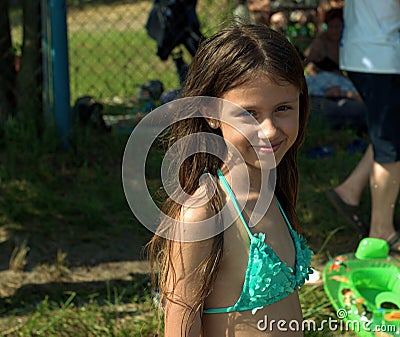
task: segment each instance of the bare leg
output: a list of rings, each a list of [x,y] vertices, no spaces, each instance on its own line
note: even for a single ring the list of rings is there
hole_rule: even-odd
[[[371,220],[370,237],[375,237],[390,240],[395,235],[394,220],[394,212],[400,184],[400,160],[399,162],[382,164],[374,162],[372,166],[372,170],[370,179],[371,199],[372,206],[371,215]]]
[[[349,205],[358,206],[360,202],[361,195],[365,187],[367,186],[373,165],[373,152],[372,147],[373,146],[369,145],[362,158],[356,167],[343,183],[342,183],[334,189],[335,191],[342,200]]]

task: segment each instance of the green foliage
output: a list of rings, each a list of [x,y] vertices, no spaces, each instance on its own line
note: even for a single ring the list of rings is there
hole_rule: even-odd
[[[3,167],[5,175],[12,176],[20,173],[25,174],[29,174],[29,172],[23,172],[28,168],[24,165],[21,165],[21,162],[29,162],[34,163],[39,158],[41,154],[48,153],[53,153],[59,145],[59,141],[54,126],[52,126],[50,121],[43,129],[42,133],[38,135],[38,131],[33,123],[27,119],[11,117],[5,122],[3,129],[3,145],[7,150],[4,154],[7,165]]]

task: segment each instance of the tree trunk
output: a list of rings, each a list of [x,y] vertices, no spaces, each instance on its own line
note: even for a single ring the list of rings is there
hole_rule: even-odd
[[[11,33],[9,15],[9,7],[8,0],[2,0],[0,3],[0,127],[10,114],[14,114],[16,106],[15,89],[16,73],[15,69],[14,56],[12,45]]]
[[[21,121],[26,125],[40,138],[44,125],[43,100],[42,62],[41,43],[41,15],[40,0],[22,0],[23,18],[23,36],[22,53],[20,67],[17,77],[18,106],[17,111]]]

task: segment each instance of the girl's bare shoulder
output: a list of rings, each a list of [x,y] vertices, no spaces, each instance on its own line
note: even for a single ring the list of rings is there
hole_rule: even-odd
[[[211,250],[212,245],[214,241],[213,239],[217,233],[217,228],[219,228],[219,219],[210,200],[205,199],[202,191],[199,188],[191,197],[187,199],[182,206],[180,212],[176,225],[175,237],[175,241],[180,243],[179,245],[181,249],[188,250],[192,250],[204,249],[207,251]]]

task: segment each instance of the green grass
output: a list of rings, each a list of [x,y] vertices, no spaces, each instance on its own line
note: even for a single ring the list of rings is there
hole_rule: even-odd
[[[157,323],[153,310],[153,306],[150,297],[143,295],[143,277],[136,279],[135,283],[122,286],[113,282],[108,282],[104,285],[93,287],[96,292],[90,293],[65,292],[56,294],[57,284],[53,288],[53,292],[46,295],[43,300],[36,305],[25,304],[24,309],[12,309],[7,313],[7,317],[4,322],[5,329],[0,330],[3,336],[83,336],[114,336],[151,336],[156,329]],[[59,297],[65,298],[57,301]],[[27,311],[31,312],[27,315]]]
[[[127,135],[115,135],[77,128],[75,137],[68,151],[50,149],[38,140],[30,144],[12,139],[6,141],[7,150],[0,148],[0,160],[3,164],[0,169],[0,289],[0,336],[150,336],[157,324],[149,292],[149,276],[136,273],[132,270],[128,279],[116,279],[108,281],[81,281],[71,278],[71,269],[101,263],[105,264],[138,258],[143,245],[149,238],[149,232],[134,219],[124,197],[121,179],[121,162]],[[1,295],[5,289],[27,277],[17,271],[10,275],[7,269],[7,261],[13,248],[25,247],[17,243],[21,240],[28,249],[27,255],[22,255],[19,265],[28,275],[37,275],[29,283],[22,283],[9,295]],[[157,163],[158,159],[152,159],[152,164]],[[101,254],[103,250],[112,255]],[[140,244],[135,247],[135,240]],[[15,129],[14,136],[19,132]]]
[[[361,157],[361,153],[353,154],[347,153],[346,149],[352,140],[358,137],[352,130],[333,131],[315,112],[312,112],[305,141],[299,153],[299,166],[301,181],[297,211],[301,225],[301,231],[308,240],[315,254],[313,265],[320,270],[328,259],[339,254],[353,251],[358,242],[354,235],[353,230],[341,221],[327,201],[324,194],[326,190],[335,186],[347,176],[355,166]],[[300,290],[300,298],[303,310],[304,319],[314,320],[318,327],[323,321],[330,318],[337,319],[334,311],[322,287],[306,286]],[[331,146],[335,154],[331,157],[322,159],[307,158],[307,150],[316,146]],[[343,331],[325,331],[306,331],[305,336],[335,336],[344,335]],[[368,214],[369,199],[364,194],[362,206],[364,214]],[[355,336],[355,333],[347,332],[346,336]],[[367,215],[365,221],[369,221]]]

